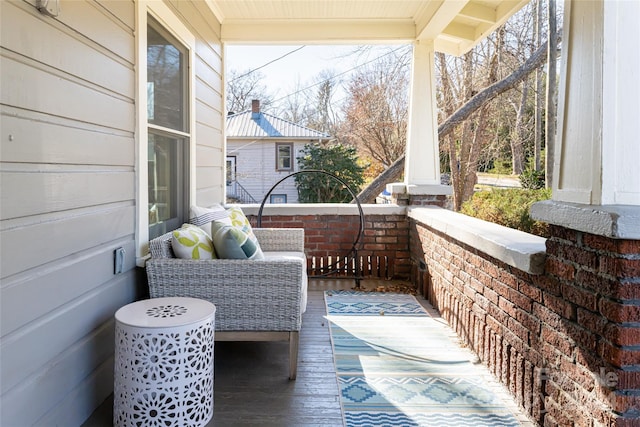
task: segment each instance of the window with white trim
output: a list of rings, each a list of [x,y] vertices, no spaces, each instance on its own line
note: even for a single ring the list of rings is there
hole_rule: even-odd
[[[293,144],[289,143],[276,143],[276,170],[281,171],[293,171]]]
[[[189,123],[189,53],[187,48],[155,19],[148,15],[147,24],[147,121],[148,187],[148,206],[149,240],[166,232],[177,228],[188,219],[189,159],[190,134]]]

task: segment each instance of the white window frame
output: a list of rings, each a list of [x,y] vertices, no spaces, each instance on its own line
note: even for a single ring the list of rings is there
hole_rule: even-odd
[[[137,195],[136,202],[135,225],[136,255],[137,265],[143,267],[148,256],[149,240],[148,200],[148,167],[147,163],[148,155],[147,84],[147,16],[150,15],[178,40],[185,46],[188,52],[187,58],[188,80],[187,103],[189,122],[188,127],[189,131],[183,135],[189,142],[188,201],[194,201],[196,194],[195,154],[196,138],[195,133],[196,119],[195,84],[196,80],[194,67],[196,39],[194,35],[163,1],[141,0],[136,3],[136,101],[136,191]]]
[[[290,142],[277,142],[276,145],[276,150],[275,154],[276,158],[276,171],[282,172],[286,172],[288,171],[293,172],[295,168],[294,163],[295,165],[295,157],[294,144]],[[289,147],[290,151],[290,168],[280,168],[279,161],[280,147],[285,147],[283,146]]]

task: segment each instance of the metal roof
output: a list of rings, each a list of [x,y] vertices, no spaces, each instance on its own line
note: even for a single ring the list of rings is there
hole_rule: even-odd
[[[226,125],[227,138],[278,138],[301,139],[328,139],[332,137],[328,134],[317,131],[294,123],[263,112],[255,113],[248,109],[247,111],[227,116]]]

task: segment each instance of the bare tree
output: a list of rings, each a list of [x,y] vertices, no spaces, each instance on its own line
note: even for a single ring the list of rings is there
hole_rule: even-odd
[[[512,133],[510,140],[512,159],[512,173],[515,175],[519,175],[524,171],[525,153],[524,141],[525,139],[525,118],[529,90],[528,89],[528,83],[526,80],[521,83],[521,97],[518,104],[513,103],[514,110],[516,110],[516,118]]]
[[[317,82],[316,85],[315,97],[310,98],[308,103],[310,107],[307,119],[307,126],[320,131],[336,136],[338,132],[339,124],[339,117],[334,107],[335,103],[333,102],[336,94],[337,87],[340,81],[335,72],[327,69],[320,72],[316,77]]]
[[[445,120],[439,125],[438,130],[439,139],[443,138],[453,131],[456,127],[478,110],[478,109],[508,90],[513,88],[523,80],[546,60],[547,50],[547,44],[543,43],[528,60],[512,73],[506,77],[490,85],[479,92],[454,112]],[[404,154],[395,161],[379,176],[374,180],[358,195],[360,200],[364,203],[372,203],[377,195],[385,188],[386,183],[398,180],[402,175],[404,168]]]
[[[305,125],[308,116],[309,100],[302,83],[298,79],[292,93],[282,98],[277,99],[274,103],[275,114],[279,117],[297,124]]]
[[[229,78],[226,85],[226,95],[227,111],[235,113],[244,111],[250,108],[252,99],[260,99],[262,108],[267,107],[272,103],[272,95],[268,93],[266,87],[261,83],[265,76],[259,71],[245,71],[241,72],[236,70],[231,70],[229,74]]]
[[[404,152],[406,145],[406,132],[408,109],[408,86],[409,82],[408,65],[408,58],[404,55],[386,55],[357,71],[348,83],[348,97],[345,108],[345,125],[340,136],[341,140],[357,147],[359,151],[374,161],[388,167]]]
[[[519,101],[513,105],[516,116],[511,139],[512,165],[512,173],[516,175],[522,174],[526,167],[528,158],[533,157],[535,165],[536,152],[539,154],[539,149],[536,145],[536,128],[538,124],[537,115],[538,106],[536,102],[539,98],[537,82],[541,77],[539,66],[534,73],[522,82]],[[516,29],[521,28],[515,38],[516,49],[515,54],[517,63],[521,63],[526,57],[531,56],[539,45],[539,33],[542,29],[542,22],[538,19],[541,8],[540,0],[536,0],[528,5],[524,11],[510,26]],[[529,95],[533,92],[533,98]]]
[[[473,193],[477,178],[476,174],[481,151],[488,141],[487,132],[489,109],[487,105],[482,105],[465,121],[446,135],[440,135],[440,141],[444,151],[448,153],[451,176],[451,184],[453,188],[453,201],[454,207],[457,211],[463,202],[469,198]],[[439,101],[440,109],[445,113],[445,117],[451,116],[459,105],[470,100],[476,92],[475,86],[481,84],[486,87],[497,80],[499,56],[504,37],[504,26],[494,36],[495,42],[485,43],[483,53],[477,50],[471,51],[464,55],[461,67],[462,73],[462,80],[460,101],[456,102],[453,89],[454,85],[451,79],[451,68],[447,66],[447,57],[443,54],[438,52],[437,57],[441,95]],[[481,53],[486,66],[484,82],[479,83],[476,74],[479,70],[477,65]]]
[[[298,82],[292,93],[274,101],[273,106],[277,116],[293,122],[335,136],[336,129],[339,125],[339,118],[334,107],[336,91],[340,81],[333,70],[325,69],[316,75],[311,83],[304,83]]]

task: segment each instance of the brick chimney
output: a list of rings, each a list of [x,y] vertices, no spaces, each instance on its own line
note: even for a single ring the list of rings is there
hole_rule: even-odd
[[[256,120],[260,118],[260,101],[256,99],[252,100],[252,119],[254,119]]]

